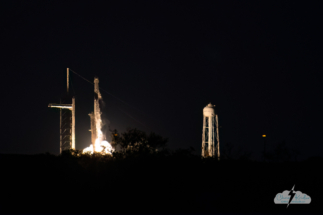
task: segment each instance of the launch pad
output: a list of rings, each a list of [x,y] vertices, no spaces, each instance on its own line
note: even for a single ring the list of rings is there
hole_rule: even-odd
[[[53,103],[49,103],[48,107],[60,109],[60,154],[63,151],[72,149],[75,150],[75,97],[70,95],[69,94],[69,68],[67,68],[67,93],[60,100],[60,104]],[[100,101],[102,98],[101,94],[99,90],[99,81],[98,77],[94,77],[94,82],[94,100],[94,111],[89,114],[91,121],[91,143],[90,147],[83,149],[83,153],[93,153],[95,152],[105,154],[111,154],[114,150],[109,142],[105,140],[105,136],[102,131],[102,123],[100,107]],[[78,75],[77,73],[72,70],[70,70],[74,73]],[[86,79],[79,75],[81,77],[86,80]],[[88,79],[87,81],[91,83]]]

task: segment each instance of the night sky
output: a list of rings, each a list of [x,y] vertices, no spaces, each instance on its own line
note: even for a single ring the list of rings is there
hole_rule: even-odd
[[[49,108],[48,103],[59,103],[59,99],[66,91],[66,71],[67,67],[93,82],[95,76],[99,77],[99,86],[114,96],[101,91],[105,106],[102,111],[106,123],[105,130],[116,129],[121,132],[130,127],[153,132],[169,138],[168,146],[172,149],[194,147],[197,154],[201,154],[202,122],[202,110],[210,102],[216,106],[219,117],[221,151],[226,143],[231,143],[235,148],[253,152],[253,157],[259,159],[264,146],[262,134],[267,134],[267,149],[271,149],[284,140],[289,148],[299,150],[302,158],[318,155],[322,156],[322,73],[323,69],[322,18],[323,5],[313,1],[126,1],[48,1],[1,1],[1,61],[2,123],[0,153],[18,153],[25,154],[46,153],[59,154],[59,109]],[[76,95],[76,149],[82,149],[90,145],[90,118],[88,114],[93,111],[93,86],[71,72],[70,92]]]

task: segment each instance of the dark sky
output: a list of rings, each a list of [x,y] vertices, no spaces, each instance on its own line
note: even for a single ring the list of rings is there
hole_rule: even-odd
[[[106,93],[101,91],[106,106],[102,111],[111,128],[123,131],[129,126],[148,131],[153,131],[169,139],[170,149],[194,147],[201,154],[202,122],[202,109],[210,102],[216,105],[219,116],[221,147],[230,142],[235,148],[241,147],[245,151],[252,151],[255,158],[259,158],[264,146],[261,135],[266,133],[269,150],[284,139],[290,148],[299,150],[303,158],[322,154],[322,102],[321,89],[323,65],[322,42],[322,3],[305,1],[108,1],[1,1],[1,58],[2,126],[0,153],[59,153],[59,109],[48,108],[48,103],[59,103],[59,98],[66,90],[66,68],[68,67],[91,81],[98,75],[102,88],[129,104],[125,104]],[[75,92],[76,102],[76,149],[82,149],[90,145],[90,119],[88,115],[93,109],[93,86],[71,72],[71,92]]]

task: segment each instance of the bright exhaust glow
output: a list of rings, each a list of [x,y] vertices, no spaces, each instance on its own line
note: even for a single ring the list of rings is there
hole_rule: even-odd
[[[98,84],[99,82],[97,76],[94,80],[95,85],[93,86],[95,87],[94,91],[97,95],[97,98],[94,99],[94,112],[95,128],[96,132],[95,137],[96,137],[94,146],[93,148],[93,144],[83,150],[83,153],[88,153],[93,154],[93,152],[95,152],[103,154],[111,154],[114,150],[109,142],[105,140],[102,139],[104,139],[102,131],[102,124],[101,113],[100,109],[99,102],[102,98],[101,94],[100,93]]]
[[[97,152],[103,154],[112,154],[112,153],[114,150],[109,142],[105,140],[100,142],[99,138],[97,138],[95,142],[95,152]],[[93,152],[93,146],[91,143],[91,145],[83,150],[83,153],[88,153],[93,154],[94,150]]]

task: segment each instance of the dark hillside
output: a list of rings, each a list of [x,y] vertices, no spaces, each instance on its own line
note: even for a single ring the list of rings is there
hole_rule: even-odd
[[[303,162],[283,163],[265,163],[237,160],[224,160],[202,159],[198,157],[187,155],[173,155],[169,156],[155,155],[147,155],[135,158],[115,159],[108,156],[88,156],[74,157],[70,155],[56,156],[44,155],[0,155],[2,191],[1,212],[10,213],[50,213],[175,213],[215,213],[224,212],[229,213],[258,212],[281,213],[302,213],[307,214],[322,211],[319,205],[323,201],[321,184],[323,176],[319,173],[320,167],[323,163],[321,158],[315,158]],[[285,205],[276,205],[273,201],[277,193],[289,190],[295,185],[295,189],[307,194],[311,197],[312,201],[309,205],[290,205],[287,209]]]

